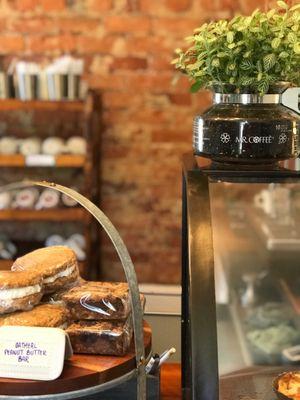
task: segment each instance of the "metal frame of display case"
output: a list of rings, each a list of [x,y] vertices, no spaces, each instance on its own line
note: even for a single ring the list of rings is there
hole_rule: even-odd
[[[241,165],[228,165],[214,164],[207,160],[198,158],[190,154],[184,157],[183,170],[182,233],[182,391],[184,400],[217,400],[219,396],[219,383],[217,337],[213,242],[209,186],[209,182],[260,183],[285,183],[300,180],[300,171],[284,168],[277,165],[248,167]]]

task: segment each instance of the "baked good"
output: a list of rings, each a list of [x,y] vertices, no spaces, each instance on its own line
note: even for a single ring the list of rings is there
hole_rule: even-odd
[[[72,346],[75,353],[81,353],[105,355],[116,355],[120,356],[125,355],[129,348],[131,342],[133,330],[132,328],[131,317],[125,321],[80,321],[72,323],[67,329],[66,331],[69,335]]]
[[[299,399],[300,387],[300,374],[299,370],[294,372],[288,372],[280,374],[277,380],[277,387],[275,387],[275,391],[276,390],[283,395],[287,397],[295,400]],[[283,398],[283,396],[280,397]]]
[[[79,276],[78,263],[74,252],[69,248],[65,246],[54,246],[39,249],[29,253],[17,259],[12,266],[12,271],[21,271],[19,270],[27,271],[31,270],[39,273],[43,279],[44,293],[53,293],[75,282]]]
[[[75,282],[71,283],[66,287],[59,290],[54,293],[49,293],[45,294],[42,298],[41,303],[45,303],[56,304],[56,303],[65,305],[65,303],[62,298],[64,294],[65,294],[72,288],[80,285],[86,282],[83,278],[79,277]]]
[[[123,320],[127,318],[131,310],[128,285],[127,283],[103,282],[97,282],[89,281],[71,289],[62,296],[62,300],[65,302],[71,313],[71,318],[74,320]]]
[[[18,312],[7,315],[0,317],[0,326],[6,325],[17,326],[47,327],[55,327],[63,329],[66,329],[68,324],[68,318],[69,314],[65,307],[60,305],[48,304],[43,304],[35,307],[29,311]]]
[[[4,271],[0,271],[0,314],[9,313],[20,310],[30,310],[34,305],[38,304],[43,294],[42,285],[42,277],[33,271],[22,271],[18,272]]]

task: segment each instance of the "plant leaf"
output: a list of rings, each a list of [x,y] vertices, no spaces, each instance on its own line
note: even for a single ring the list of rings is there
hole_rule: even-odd
[[[279,1],[277,1],[277,5],[281,8],[287,10],[288,8],[288,7],[287,3],[281,0]]]
[[[300,9],[300,4],[298,4],[294,5],[294,6],[290,8],[290,11],[294,11]]]
[[[250,60],[243,60],[240,64],[240,68],[243,70],[250,70],[252,68],[252,64]]]
[[[263,62],[264,69],[266,72],[268,71],[274,66],[276,62],[276,58],[275,54],[272,53],[265,56],[264,55]]]
[[[201,81],[197,81],[191,86],[190,90],[192,93],[196,93],[203,85]]]
[[[234,33],[231,31],[230,30],[227,34],[227,42],[229,43],[233,43],[234,39]]]
[[[281,42],[280,38],[274,38],[271,43],[271,47],[274,49],[276,49],[280,46]]]
[[[289,57],[289,53],[285,51],[284,51],[279,54],[279,58],[285,59],[285,58]]]
[[[287,36],[287,38],[289,42],[294,44],[295,43],[297,42],[297,35],[293,32],[289,32]]]
[[[247,86],[251,85],[254,81],[254,78],[253,77],[243,76],[240,78],[240,82],[242,86]]]
[[[300,42],[296,42],[298,43],[295,43],[293,47],[294,51],[296,54],[300,54]]]
[[[259,91],[261,94],[265,94],[268,91],[269,87],[269,81],[267,79],[263,79],[258,83],[257,87]]]

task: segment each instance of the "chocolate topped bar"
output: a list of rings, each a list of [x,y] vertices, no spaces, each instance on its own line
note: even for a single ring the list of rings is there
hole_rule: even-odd
[[[62,297],[71,313],[71,318],[74,320],[123,320],[127,318],[131,310],[128,285],[127,283],[99,282],[86,282],[81,285],[73,288],[66,292]]]
[[[74,353],[82,353],[104,355],[112,355],[121,356],[127,353],[131,342],[133,330],[132,331],[131,317],[126,321],[114,321],[116,322],[108,321],[81,321],[75,322],[68,327],[66,331],[70,338]]]

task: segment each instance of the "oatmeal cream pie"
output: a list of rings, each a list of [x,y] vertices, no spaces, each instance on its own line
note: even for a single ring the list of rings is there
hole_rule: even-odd
[[[46,304],[42,304],[35,307],[29,311],[18,312],[7,315],[0,317],[0,326],[21,326],[44,327],[54,327],[64,329],[66,329],[68,325],[68,312],[65,307],[60,305]]]
[[[0,314],[9,313],[20,310],[28,310],[40,302],[43,294],[42,277],[34,271],[21,271],[17,272],[7,271],[0,271]]]
[[[69,248],[65,246],[53,246],[51,247],[41,248],[25,255],[17,259],[12,266],[12,271],[37,271],[42,277],[43,279],[44,293],[53,293],[65,287],[74,283],[78,279],[79,275],[78,265],[75,253]]]

